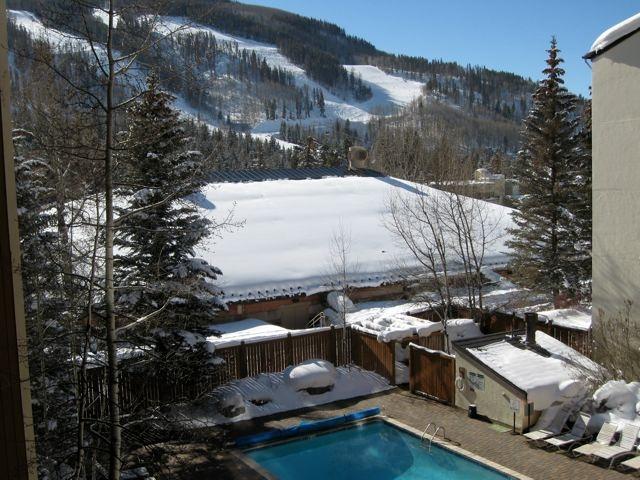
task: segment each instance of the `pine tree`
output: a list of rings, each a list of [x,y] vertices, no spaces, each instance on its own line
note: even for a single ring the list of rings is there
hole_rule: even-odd
[[[120,213],[122,220],[116,242],[123,253],[117,256],[117,266],[121,284],[119,302],[130,313],[144,315],[164,305],[163,317],[169,319],[194,320],[210,318],[215,311],[217,290],[212,282],[221,272],[201,259],[193,258],[194,248],[212,233],[213,223],[200,216],[194,204],[190,201],[203,185],[202,158],[200,152],[187,150],[188,139],[176,111],[171,109],[172,96],[159,90],[156,77],[152,76],[148,79],[147,91],[140,100],[131,106],[128,112],[129,127],[124,145],[126,169],[122,194],[128,195],[128,202]]]
[[[545,76],[534,93],[532,110],[524,123],[521,144],[514,166],[514,175],[519,181],[524,194],[513,217],[515,227],[511,231],[512,239],[508,244],[513,250],[512,267],[522,284],[540,291],[547,291],[555,296],[568,289],[575,271],[575,262],[572,232],[575,227],[575,216],[571,210],[574,181],[572,177],[579,168],[579,158],[577,150],[575,110],[576,98],[565,89],[563,79],[564,71],[560,66],[563,61],[560,57],[555,37],[548,52],[547,66],[543,72]]]
[[[569,208],[575,219],[575,225],[571,232],[573,236],[573,247],[574,267],[571,282],[583,297],[590,297],[591,291],[591,257],[592,235],[592,165],[591,144],[592,140],[591,125],[591,102],[588,101],[581,115],[577,139],[578,159],[575,172],[572,176],[571,200]]]

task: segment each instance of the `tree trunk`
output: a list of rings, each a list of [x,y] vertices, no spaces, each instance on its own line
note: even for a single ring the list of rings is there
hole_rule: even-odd
[[[120,480],[121,458],[121,433],[119,400],[118,363],[116,353],[116,330],[114,306],[114,256],[113,252],[114,240],[113,179],[112,170],[113,166],[114,116],[114,99],[115,67],[113,55],[113,40],[114,0],[109,1],[109,23],[106,50],[108,61],[108,72],[106,88],[106,126],[104,183],[105,181],[105,290],[106,336],[108,364],[108,392],[110,440],[109,449],[109,480]]]

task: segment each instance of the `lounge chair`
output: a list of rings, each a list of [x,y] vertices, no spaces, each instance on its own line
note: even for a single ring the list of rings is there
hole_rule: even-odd
[[[545,411],[536,425],[546,425],[523,435],[528,439],[527,440],[535,442],[541,441],[561,433],[571,413],[571,406],[565,404],[559,407],[550,407],[550,411]]]
[[[640,455],[639,455],[632,458],[626,460],[620,463],[620,466],[622,466],[628,469],[636,470],[636,471],[640,470]],[[640,447],[637,447],[637,449],[640,449]]]
[[[615,445],[609,446],[603,446],[596,450],[592,455],[597,460],[608,460],[610,469],[616,461],[623,457],[633,455],[638,439],[638,434],[640,431],[640,426],[632,424],[626,424],[623,428],[619,442]]]
[[[584,413],[580,413],[570,432],[553,437],[544,440],[546,446],[553,447],[558,449],[565,448],[569,448],[577,443],[585,440],[589,434],[588,430],[588,426],[591,419],[590,415]]]
[[[611,444],[616,433],[617,425],[607,421],[601,428],[596,437],[595,441],[578,447],[572,450],[571,452],[574,456],[583,455],[591,455],[600,448]]]

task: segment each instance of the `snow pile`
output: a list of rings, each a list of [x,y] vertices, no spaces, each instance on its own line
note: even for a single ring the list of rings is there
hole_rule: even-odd
[[[463,318],[459,319],[450,319],[446,321],[446,330],[448,338],[450,342],[478,337],[483,335],[478,325],[474,321],[473,319],[468,319]]]
[[[313,389],[329,387],[333,387],[337,377],[337,371],[331,362],[323,360],[312,359],[304,362],[294,367],[290,367],[284,371],[284,375],[285,379],[290,386],[297,391],[309,389]]]
[[[544,410],[556,401],[564,402],[584,395],[586,388],[584,379],[591,377],[599,370],[595,363],[561,342],[538,330],[536,334],[536,343],[549,354],[532,349],[524,348],[524,338],[520,338],[516,341],[501,340],[466,350],[473,356],[518,387],[527,392],[529,402],[533,402],[535,410]]]
[[[250,342],[254,342],[286,337],[290,331],[288,329],[268,323],[258,319],[247,319],[243,320],[208,326],[209,330],[216,334],[206,337],[206,341],[212,344],[217,348],[224,348],[239,345],[241,341]]]
[[[623,381],[608,381],[593,394],[592,401],[592,415],[594,424],[598,427],[607,422],[612,422],[618,425],[618,431],[623,428],[625,424],[630,423],[640,425],[640,382],[632,382],[627,384]]]
[[[416,335],[420,337],[427,337],[433,333],[438,332],[443,330],[441,322],[433,322],[402,314],[396,314],[392,315],[384,315],[366,319],[349,322],[351,327],[377,336],[378,341],[385,342],[404,339]]]
[[[188,418],[184,427],[197,428],[247,420],[279,413],[377,393],[393,388],[386,379],[373,372],[369,372],[356,367],[336,367],[333,390],[317,394],[311,394],[305,390],[299,391],[288,381],[287,372],[264,374],[231,382],[214,390],[209,400],[176,407],[171,414],[178,421]],[[221,410],[221,405],[227,414],[232,416],[225,416]]]
[[[221,269],[225,274],[217,283],[224,293],[223,299],[229,302],[317,293],[335,290],[336,286],[332,283],[330,249],[331,241],[341,222],[349,224],[351,235],[351,261],[358,266],[357,271],[348,272],[348,281],[354,287],[372,287],[401,280],[407,268],[417,267],[414,257],[383,224],[390,219],[387,204],[390,195],[401,195],[408,198],[425,193],[438,196],[447,193],[390,177],[358,177],[354,176],[304,180],[279,180],[258,182],[209,184],[201,190],[206,201],[201,203],[200,211],[205,217],[215,220],[232,210],[236,220],[245,222],[244,227],[227,233],[221,238],[210,238],[197,248],[196,255]],[[494,243],[485,256],[485,264],[504,264],[508,259],[504,243],[509,237],[504,230],[511,226],[509,208],[487,203],[486,212],[492,218],[499,222],[501,241]]]
[[[335,291],[331,291],[327,296],[327,302],[332,309],[340,313],[349,312],[354,309],[354,305],[347,295],[341,292]]]
[[[588,331],[591,329],[592,319],[591,314],[574,309],[558,309],[554,310],[538,311],[539,319],[548,322],[555,326],[577,330]]]
[[[226,417],[234,417],[245,412],[244,399],[242,395],[238,391],[230,390],[221,393],[217,398],[217,403],[216,408]]]
[[[634,32],[635,31],[640,29],[640,13],[635,15],[615,25],[604,32],[594,41],[587,56],[591,56],[599,53],[601,50],[605,49],[623,37]]]

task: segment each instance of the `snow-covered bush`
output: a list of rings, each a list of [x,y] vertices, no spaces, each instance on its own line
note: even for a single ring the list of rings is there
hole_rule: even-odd
[[[245,402],[241,393],[235,390],[222,390],[217,398],[217,408],[219,412],[227,418],[231,418],[243,414],[245,411]]]
[[[332,363],[324,360],[312,359],[304,362],[294,367],[290,367],[284,372],[285,376],[285,380],[294,390],[323,389],[333,387],[337,377],[337,372]]]
[[[597,429],[605,422],[612,422],[617,424],[620,431],[626,423],[631,423],[640,424],[640,382],[632,382],[627,384],[623,381],[609,381],[595,391],[588,406],[584,409],[592,413],[592,422]]]

